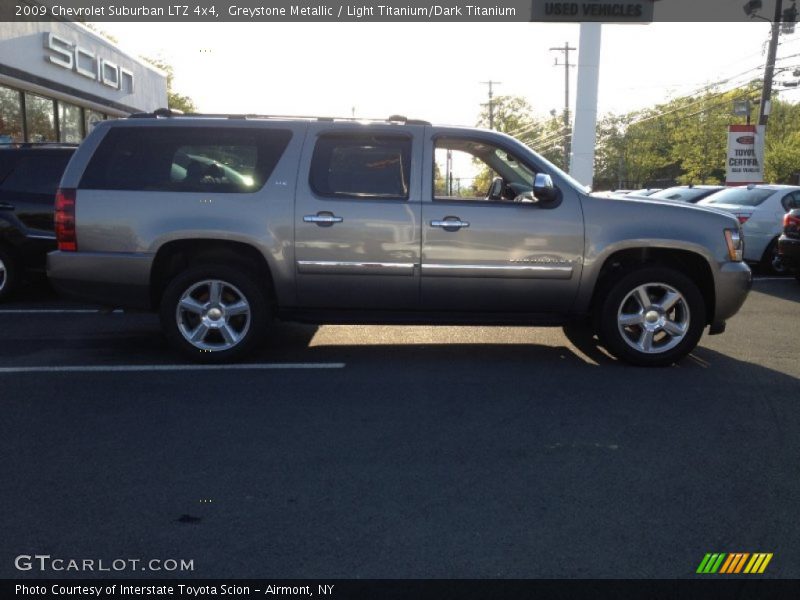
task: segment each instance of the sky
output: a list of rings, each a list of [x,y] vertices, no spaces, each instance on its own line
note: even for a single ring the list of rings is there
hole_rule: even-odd
[[[122,48],[141,56],[161,57],[174,67],[176,91],[190,96],[202,112],[343,116],[378,118],[399,114],[443,124],[474,126],[489,87],[480,82],[498,80],[494,93],[525,96],[539,116],[564,109],[564,67],[553,65],[556,58],[563,64],[563,53],[551,51],[550,47],[579,44],[578,24],[510,23],[229,23],[198,24],[102,22],[94,25],[115,37]],[[770,24],[763,22],[739,23],[655,23],[647,25],[602,25],[598,113],[620,113],[653,105],[724,80],[720,91],[762,75]],[[800,66],[800,27],[796,34],[781,36],[778,65]],[[571,106],[574,111],[576,69],[571,70]],[[800,100],[800,93],[793,89],[783,96],[793,102]],[[570,63],[581,61],[571,52]],[[786,72],[777,79],[793,78]]]

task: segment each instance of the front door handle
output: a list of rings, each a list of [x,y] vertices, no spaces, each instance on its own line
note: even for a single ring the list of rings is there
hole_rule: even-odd
[[[470,222],[462,221],[460,218],[448,216],[441,220],[432,220],[430,223],[431,227],[436,227],[445,229],[447,231],[457,231],[462,228],[467,228],[470,226]]]
[[[326,227],[343,221],[343,217],[335,216],[332,212],[322,211],[314,215],[305,215],[303,218],[303,222],[308,223],[314,223],[320,226]]]
[[[9,203],[5,202],[0,202],[0,209],[7,210],[14,210],[15,206]]]

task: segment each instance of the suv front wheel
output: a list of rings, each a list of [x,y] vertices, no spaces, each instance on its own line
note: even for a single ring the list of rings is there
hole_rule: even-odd
[[[241,358],[253,350],[268,322],[269,311],[265,295],[253,276],[246,271],[223,265],[206,265],[192,268],[178,275],[168,285],[163,295],[160,310],[160,316],[163,330],[169,342],[180,351],[197,362],[210,363],[228,362]]]
[[[598,326],[600,339],[611,353],[621,360],[640,366],[667,366],[689,354],[698,343],[706,324],[705,305],[702,295],[694,282],[678,271],[662,267],[645,267],[633,271],[623,276],[612,285],[599,305]]]

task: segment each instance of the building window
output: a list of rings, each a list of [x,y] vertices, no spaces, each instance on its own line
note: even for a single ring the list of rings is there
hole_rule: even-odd
[[[0,85],[0,143],[5,143],[20,142],[24,141],[24,137],[21,104],[21,94],[19,91]]]
[[[25,92],[25,108],[27,131],[27,141],[32,142],[53,142],[58,141],[55,126],[54,100]]]
[[[80,143],[84,136],[83,129],[84,121],[81,114],[81,108],[74,105],[60,101],[58,102],[59,116],[59,141],[67,143]]]
[[[106,119],[106,115],[100,112],[94,110],[88,109],[84,109],[85,121],[85,135],[88,135],[96,124]]]

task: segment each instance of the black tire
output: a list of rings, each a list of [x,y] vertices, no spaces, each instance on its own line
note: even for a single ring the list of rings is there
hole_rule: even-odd
[[[6,301],[16,290],[19,280],[19,274],[16,262],[6,250],[0,248],[0,302]]]
[[[160,315],[163,332],[170,344],[190,359],[203,363],[225,363],[241,359],[254,350],[260,341],[269,322],[270,313],[265,291],[252,273],[237,266],[211,264],[191,268],[177,275],[167,286],[162,297]],[[218,303],[212,300],[212,282],[220,282]],[[182,298],[188,300],[194,310],[178,308]],[[190,341],[188,335],[193,332],[204,337],[194,342]],[[247,306],[247,313],[232,314],[234,310],[242,310],[242,299]]]
[[[595,315],[600,340],[609,351],[619,359],[637,366],[669,366],[693,351],[699,341],[706,324],[705,302],[696,284],[690,279],[675,269],[657,266],[644,266],[624,274],[607,288],[607,292],[600,298]],[[679,295],[679,300],[665,312],[660,302],[675,292]],[[620,316],[629,315],[633,320],[640,309],[641,324],[624,325]],[[650,300],[650,308],[643,308],[636,289],[643,289]],[[667,328],[672,329],[678,327],[685,329],[683,333],[670,335]],[[648,335],[650,351],[644,350],[648,345]],[[663,323],[667,327],[658,329]]]
[[[787,274],[788,270],[786,266],[781,261],[780,256],[778,253],[778,241],[777,238],[771,242],[765,251],[760,262],[760,266],[762,271],[767,274],[778,275],[782,275]]]

